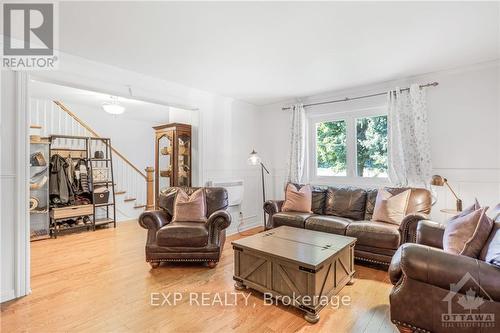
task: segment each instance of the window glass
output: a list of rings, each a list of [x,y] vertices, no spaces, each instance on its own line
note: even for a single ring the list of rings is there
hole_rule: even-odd
[[[388,167],[387,158],[387,116],[384,115],[380,116],[366,117],[356,119],[356,174],[360,177],[387,177],[387,171]]]
[[[316,126],[316,176],[347,176],[347,145],[347,139],[346,122],[342,120],[340,121],[332,121],[317,123]]]

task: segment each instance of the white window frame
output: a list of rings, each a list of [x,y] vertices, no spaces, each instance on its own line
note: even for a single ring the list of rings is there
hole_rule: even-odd
[[[375,107],[362,109],[347,109],[343,111],[308,115],[308,129],[309,153],[307,157],[310,182],[314,184],[335,185],[333,184],[368,185],[390,185],[388,177],[361,177],[357,175],[356,168],[357,149],[356,138],[356,120],[359,118],[387,115],[387,107],[384,105]],[[347,176],[321,176],[317,175],[316,134],[316,123],[329,122],[331,121],[345,121],[347,133],[346,137],[347,153],[347,159],[346,163],[347,169]]]

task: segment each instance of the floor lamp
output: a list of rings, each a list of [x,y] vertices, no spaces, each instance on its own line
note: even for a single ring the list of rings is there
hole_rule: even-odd
[[[254,166],[259,165],[261,166],[262,189],[263,204],[266,200],[265,195],[265,185],[264,170],[267,174],[271,174],[270,173],[263,163],[261,162],[261,158],[258,156],[256,151],[254,150],[253,149],[249,156],[248,161],[249,164]],[[265,210],[263,213],[264,221],[263,220],[265,230],[267,229],[266,216]]]

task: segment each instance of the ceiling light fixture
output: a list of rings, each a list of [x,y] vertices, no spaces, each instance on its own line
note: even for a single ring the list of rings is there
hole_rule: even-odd
[[[106,102],[102,103],[102,107],[104,111],[111,114],[118,115],[124,113],[125,109],[126,108],[119,104],[117,98],[113,96],[111,96],[111,102]]]

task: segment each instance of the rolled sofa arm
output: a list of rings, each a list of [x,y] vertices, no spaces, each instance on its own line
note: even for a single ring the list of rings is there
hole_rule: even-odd
[[[231,223],[231,216],[227,211],[223,210],[219,210],[214,212],[213,212],[208,219],[206,223],[207,228],[210,230],[218,230],[218,231],[226,229]]]
[[[155,231],[159,229],[170,222],[169,218],[167,213],[161,210],[157,210],[153,211],[146,211],[141,214],[138,220],[139,225],[144,228]]]
[[[426,245],[437,248],[442,249],[443,247],[443,238],[445,226],[439,223],[427,220],[422,220],[418,222],[416,236],[416,243],[419,244]]]
[[[273,218],[272,220],[273,215],[281,211],[282,206],[284,202],[284,200],[269,200],[265,202],[263,206],[264,212],[268,214],[268,220],[266,224],[266,228],[272,228],[273,226]]]
[[[495,267],[477,259],[460,255],[451,254],[435,248],[419,244],[406,243],[402,245],[397,251],[392,260],[389,270],[389,275],[392,283],[395,285],[404,277],[444,289],[449,290],[451,284],[457,284],[468,273],[492,299],[496,302],[500,301],[500,270]]]
[[[416,232],[417,226],[419,221],[428,219],[427,215],[419,213],[414,214],[410,214],[405,216],[402,221],[399,227],[399,231],[401,236],[401,244],[406,243],[416,243]]]
[[[214,246],[220,246],[221,242],[224,242],[225,237],[225,233],[220,233],[225,229],[231,224],[231,215],[227,211],[223,210],[219,210],[212,213],[209,217],[206,223],[206,228],[208,229],[209,239],[210,244]]]

